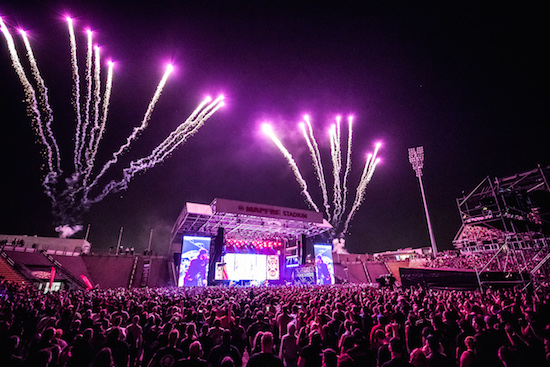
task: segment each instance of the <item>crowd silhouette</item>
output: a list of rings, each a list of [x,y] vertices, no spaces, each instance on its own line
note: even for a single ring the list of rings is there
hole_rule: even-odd
[[[481,291],[432,290],[415,287],[407,289],[379,288],[356,284],[324,286],[205,287],[73,290],[43,293],[31,287],[2,282],[0,286],[0,359],[2,366],[62,367],[213,366],[283,366],[287,367],[390,366],[495,366],[502,367],[550,365],[550,293],[547,285],[526,289],[512,288]]]

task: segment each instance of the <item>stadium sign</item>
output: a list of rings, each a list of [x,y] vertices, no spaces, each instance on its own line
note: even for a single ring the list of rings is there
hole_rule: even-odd
[[[220,213],[220,212],[237,214],[259,216],[272,218],[276,219],[293,220],[316,223],[323,223],[323,217],[322,213],[313,211],[298,209],[267,205],[244,202],[224,199],[216,199],[214,205],[213,204],[215,212]]]

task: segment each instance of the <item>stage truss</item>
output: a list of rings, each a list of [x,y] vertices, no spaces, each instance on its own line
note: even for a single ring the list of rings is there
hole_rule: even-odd
[[[550,166],[544,167],[539,166],[535,169],[511,176],[493,179],[486,177],[469,194],[457,199],[457,204],[462,221],[462,225],[453,241],[455,248],[465,254],[478,255],[485,253],[493,253],[485,265],[475,271],[481,273],[490,269],[491,265],[496,265],[499,271],[508,271],[512,263],[522,264],[520,271],[529,271],[533,277],[544,273],[539,273],[550,258],[550,188],[547,176],[550,171]],[[526,257],[527,251],[532,254]]]
[[[303,219],[286,219],[257,214],[246,214],[219,210],[220,203],[230,201],[223,199],[215,199],[210,205],[193,203],[186,203],[172,230],[171,237],[171,243],[176,242],[185,234],[192,234],[210,236],[215,236],[220,228],[224,229],[224,235],[225,239],[246,240],[277,240],[285,242],[289,240],[302,238],[302,236],[311,237],[319,235],[328,231],[332,228],[330,224],[320,216],[320,220],[317,212],[312,212],[301,210],[297,213],[315,214],[315,220]],[[295,213],[297,209],[284,208],[280,207],[262,206],[274,211],[278,210],[281,212]],[[248,203],[238,202],[243,205]],[[259,206],[259,204],[247,204]]]

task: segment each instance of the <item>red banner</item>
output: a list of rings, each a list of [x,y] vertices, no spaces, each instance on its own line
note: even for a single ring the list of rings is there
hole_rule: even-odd
[[[82,280],[83,280],[86,285],[88,289],[89,290],[93,289],[93,286],[90,280],[85,275],[81,274],[80,276]]]
[[[49,291],[51,291],[53,283],[55,279],[56,270],[55,267],[51,267],[50,277],[49,284]]]

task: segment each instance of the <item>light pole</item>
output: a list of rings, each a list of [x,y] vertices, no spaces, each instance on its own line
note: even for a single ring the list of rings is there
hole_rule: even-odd
[[[123,231],[123,227],[121,227],[119,234],[118,240],[117,243],[116,253],[117,257],[119,255],[119,251],[122,237]]]
[[[424,207],[428,228],[432,249],[433,256],[436,257],[438,252],[433,232],[429,215],[428,210],[425,194],[422,179],[422,172],[424,160],[424,150],[422,146],[414,148],[409,148],[408,152],[409,154],[409,161],[411,164],[413,169],[416,173],[416,175],[419,181]]]

